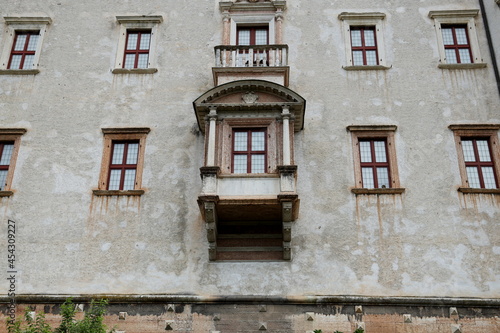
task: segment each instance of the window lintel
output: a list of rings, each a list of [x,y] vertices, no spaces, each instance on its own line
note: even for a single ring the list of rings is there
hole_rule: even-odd
[[[27,130],[23,128],[0,128],[0,135],[23,135]]]
[[[500,128],[500,124],[453,124],[448,126],[449,129],[453,131],[462,130],[499,130]]]
[[[132,128],[102,128],[103,135],[104,134],[147,134],[151,131],[149,127],[134,127]]]
[[[428,13],[429,17],[433,19],[460,18],[472,18],[477,16],[479,12],[479,9],[471,9],[469,10],[451,10],[431,11]]]
[[[396,125],[349,125],[351,126],[347,126],[347,130],[351,132],[374,131],[389,131],[393,132],[396,131],[397,127]]]
[[[219,7],[222,12],[237,11],[275,11],[280,10],[282,11],[286,9],[286,1],[282,0],[273,0],[275,1],[259,2],[253,3],[243,2],[235,3],[231,1],[223,1],[219,3]]]
[[[381,20],[385,19],[386,15],[386,14],[379,12],[358,13],[348,12],[343,12],[337,17],[341,20]]]
[[[4,17],[5,23],[8,25],[16,25],[14,24],[22,25],[35,24],[42,25],[47,25],[52,23],[52,19],[49,17]]]
[[[163,22],[163,17],[160,15],[153,15],[149,16],[143,15],[141,16],[116,16],[116,19],[119,24],[130,24],[139,23],[154,24],[158,24]]]

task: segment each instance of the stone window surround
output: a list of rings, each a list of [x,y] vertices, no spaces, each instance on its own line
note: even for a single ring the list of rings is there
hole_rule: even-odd
[[[47,29],[47,25],[52,23],[51,17],[4,17],[5,23],[7,27],[6,33],[4,37],[3,47],[0,60],[0,75],[35,75],[39,73],[39,60],[43,43],[43,39]],[[33,62],[35,66],[31,69],[7,69],[14,41],[16,35],[16,31],[39,31],[40,35]]]
[[[489,137],[489,141],[491,148],[492,155],[497,182],[500,182],[500,146],[498,136],[498,132],[500,128],[500,124],[458,124],[454,125],[449,125],[448,128],[453,131],[456,149],[457,149],[457,157],[462,183],[458,190],[459,192],[466,193],[500,194],[500,188],[495,189],[475,188],[469,188],[464,158],[461,146],[461,138],[466,137]]]
[[[26,129],[22,128],[0,128],[0,141],[13,141],[14,145],[7,175],[6,179],[6,183],[3,191],[0,191],[0,197],[7,197],[13,195],[14,192],[11,190],[13,177],[14,172],[21,141],[21,136],[26,133]]]
[[[112,71],[113,74],[152,74],[157,72],[159,70],[155,68],[156,52],[156,37],[158,24],[164,21],[162,15],[155,15],[153,16],[116,16],[116,19],[119,25],[120,30],[118,43],[117,54],[114,67]],[[127,69],[123,68],[123,64],[127,37],[127,31],[132,31],[134,30],[151,30],[151,35],[148,64],[148,68],[141,68]]]
[[[397,128],[395,125],[353,125],[347,126],[347,130],[351,132],[354,163],[355,185],[356,186],[350,190],[355,194],[401,194],[406,190],[400,187],[394,138],[394,134]],[[362,183],[361,168],[359,147],[358,143],[360,138],[385,138],[387,141],[387,146],[391,184],[391,188],[363,188]]]
[[[387,63],[385,53],[384,31],[383,22],[386,16],[384,13],[377,12],[361,13],[354,13],[342,12],[338,17],[342,22],[342,29],[344,36],[344,45],[346,56],[346,66],[341,66],[345,70],[386,70],[392,68]],[[371,65],[355,66],[353,65],[351,40],[350,29],[351,26],[371,26],[375,27],[377,45],[378,61],[378,65]]]
[[[483,68],[487,66],[481,57],[478,39],[475,24],[475,18],[479,14],[479,9],[473,9],[469,10],[450,10],[430,11],[428,16],[434,20],[434,26],[436,30],[436,35],[437,39],[439,56],[440,58],[438,67],[442,69],[466,69]],[[442,24],[466,24],[468,28],[468,34],[473,63],[469,63],[447,64],[446,61],[445,51],[441,28]]]
[[[150,132],[150,128],[146,127],[138,127],[136,128],[102,128],[102,132],[104,136],[104,143],[103,154],[99,179],[98,188],[93,190],[93,194],[99,196],[118,196],[122,195],[133,196],[141,195],[145,193],[144,189],[142,189],[142,176],[144,163],[145,151],[146,135]],[[136,175],[135,186],[134,190],[107,190],[110,163],[112,146],[113,141],[127,141],[130,140],[139,140],[139,148]]]

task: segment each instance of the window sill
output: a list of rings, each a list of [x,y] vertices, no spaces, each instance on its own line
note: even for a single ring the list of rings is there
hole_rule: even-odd
[[[392,66],[388,67],[389,66],[375,65],[365,65],[361,66],[342,66],[343,69],[347,71],[374,70],[387,70],[391,68],[392,68]]]
[[[93,190],[93,194],[97,196],[140,196],[144,194],[146,192],[143,190]]]
[[[0,75],[35,75],[41,72],[40,71],[39,69],[38,69],[0,69]]]
[[[3,190],[5,191],[0,191],[0,197],[9,197],[13,195],[13,191],[7,191]]]
[[[465,64],[440,64],[439,63],[438,68],[445,69],[473,69],[486,68],[488,64],[484,63],[467,63]]]
[[[351,192],[357,195],[364,194],[378,195],[385,194],[401,194],[405,192],[405,188],[375,188],[371,189],[365,188],[353,188],[352,187]]]
[[[257,173],[253,174],[247,173],[248,174],[243,173],[241,174],[219,174],[219,178],[279,178],[279,174],[275,173]]]
[[[159,70],[156,68],[138,68],[130,69],[120,68],[116,68],[112,70],[113,75],[114,74],[153,74],[157,72]]]
[[[461,187],[457,189],[459,190],[457,191],[464,193],[487,194],[500,194],[500,189],[493,189],[475,188]]]

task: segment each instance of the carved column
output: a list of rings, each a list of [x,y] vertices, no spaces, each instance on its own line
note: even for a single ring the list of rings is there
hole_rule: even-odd
[[[278,44],[282,44],[283,37],[282,34],[283,12],[281,8],[278,8],[275,14],[275,30],[276,28],[275,37],[275,43]]]
[[[223,18],[223,35],[222,37],[223,45],[230,45],[230,15],[228,10],[224,10],[223,14],[222,12]]]
[[[216,125],[217,115],[216,108],[214,107],[210,107],[210,111],[208,115],[209,122],[208,145],[206,161],[206,166],[215,166],[215,152],[216,130]]]
[[[291,156],[290,137],[289,120],[291,115],[288,106],[283,106],[282,113],[281,115],[283,120],[283,165],[291,165]]]

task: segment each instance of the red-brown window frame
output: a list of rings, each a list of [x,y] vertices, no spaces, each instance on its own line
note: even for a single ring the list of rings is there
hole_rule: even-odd
[[[475,167],[477,170],[481,189],[485,189],[484,176],[483,178],[482,167],[492,167],[493,173],[496,188],[499,188],[499,184],[495,167],[495,163],[493,151],[491,146],[491,142],[490,137],[470,137],[464,136],[466,137],[460,137],[460,142],[467,141],[472,141],[473,148],[475,161],[474,162],[466,161],[464,160],[465,167]],[[488,145],[488,149],[490,154],[490,160],[492,161],[486,162],[480,161],[479,156],[477,145],[477,140],[486,141]]]
[[[21,55],[21,61],[19,65],[19,69],[23,69],[26,56],[28,55],[32,55],[34,56],[36,54],[36,50],[32,51],[28,51],[27,48],[32,35],[40,35],[40,31],[35,30],[33,31],[15,31],[15,37],[13,42],[10,56],[7,69],[11,69],[11,65],[13,56],[17,55]],[[20,51],[16,51],[15,48],[19,35],[28,35],[28,37],[25,42],[25,44],[23,48],[24,49]]]
[[[378,47],[376,30],[376,26],[350,26],[351,49],[351,55],[354,66],[354,51],[361,51],[363,56],[363,66],[366,66],[367,64],[366,52],[375,50],[376,56],[376,65],[379,65]],[[375,46],[365,46],[365,38],[364,34],[365,30],[373,30]],[[352,30],[361,30],[361,40],[362,46],[353,46],[352,39]]]
[[[237,26],[236,41],[236,45],[240,45],[239,42],[239,34],[241,30],[250,30],[250,41],[249,45],[255,45],[256,39],[256,30],[266,29],[266,44],[261,44],[264,45],[269,45],[269,27],[268,25],[256,26],[248,26],[242,25],[244,26]]]
[[[139,57],[140,54],[148,54],[148,68],[149,66],[149,60],[151,45],[151,41],[152,33],[151,29],[147,30],[127,30],[127,35],[125,41],[124,52],[123,63],[122,67],[125,68],[127,55],[132,54],[134,55],[134,64],[133,68],[136,69],[138,65]],[[142,34],[150,34],[150,43],[147,50],[140,50],[140,46]],[[130,34],[134,34],[137,33],[138,37],[135,49],[131,50],[127,50],[128,41]]]
[[[128,154],[128,150],[129,144],[137,144],[140,146],[140,140],[129,140],[127,141],[112,141],[111,154],[108,176],[107,189],[109,190],[111,175],[112,170],[121,170],[120,184],[118,190],[123,190],[124,186],[125,174],[125,170],[135,170],[136,172],[134,179],[134,189],[136,184],[137,172],[137,163],[133,164],[127,164],[126,162]],[[113,164],[113,159],[115,147],[118,144],[125,144],[124,149],[123,156],[121,164]],[[139,159],[139,148],[138,150],[138,155],[136,158],[137,162]]]
[[[468,28],[468,24],[442,24],[440,29],[452,29],[452,35],[454,43],[453,45],[449,45],[443,44],[445,51],[450,49],[455,51],[456,58],[457,60],[457,64],[463,63],[461,61],[459,49],[468,49],[470,59],[473,64],[474,60],[471,48],[469,35]],[[458,28],[464,28],[467,40],[467,44],[457,44],[456,29]]]
[[[251,173],[252,168],[251,159],[252,155],[264,155],[264,173],[267,173],[267,163],[268,147],[267,128],[233,128],[232,133],[232,139],[231,162],[231,172],[234,173],[234,155],[247,155],[247,173]],[[245,132],[250,134],[247,136],[247,151],[235,151],[235,137],[234,132]],[[252,136],[254,132],[264,132],[264,150],[255,151],[251,150]]]
[[[357,143],[364,142],[369,142],[370,146],[371,158],[372,162],[360,162],[360,166],[361,170],[364,168],[370,168],[372,171],[373,180],[374,184],[374,188],[383,188],[378,186],[378,179],[377,168],[383,167],[387,167],[388,177],[388,182],[389,186],[386,188],[391,188],[392,181],[391,176],[391,170],[389,154],[387,138],[383,137],[376,138],[359,138]],[[376,162],[375,150],[374,141],[380,141],[384,142],[384,146],[386,155],[386,162]],[[360,144],[357,149],[361,150]],[[366,188],[364,183],[361,185]],[[361,152],[360,150],[360,156]]]
[[[2,156],[4,151],[5,145],[12,145],[14,148],[15,146],[15,142],[13,141],[0,141],[0,159]],[[4,170],[7,171],[7,176],[8,176],[10,166],[11,164],[12,156],[11,154],[11,159],[7,165],[1,165],[0,163],[0,170]],[[7,186],[7,178],[6,176],[6,180],[4,184],[0,184],[0,190],[1,188],[3,192]]]

